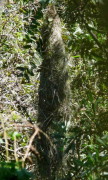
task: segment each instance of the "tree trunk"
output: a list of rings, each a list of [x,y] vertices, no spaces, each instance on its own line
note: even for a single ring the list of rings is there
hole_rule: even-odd
[[[57,123],[64,120],[65,113],[64,109],[66,108],[66,84],[68,76],[67,69],[67,59],[66,55],[65,48],[62,37],[62,29],[60,19],[58,15],[54,6],[48,6],[47,11],[45,17],[45,22],[43,26],[42,32],[43,42],[43,60],[40,71],[41,71],[40,76],[39,98],[39,105],[38,122],[40,126],[43,131],[48,133],[49,135],[53,133],[54,129],[54,123]],[[57,156],[58,152],[57,148],[54,146],[52,147],[50,142],[49,141],[46,137],[41,137],[41,138],[38,143],[38,149],[40,153],[41,159],[39,160],[40,162],[40,167],[41,179],[46,179],[51,180],[55,179],[55,173],[57,168],[58,160],[56,159],[60,158]]]

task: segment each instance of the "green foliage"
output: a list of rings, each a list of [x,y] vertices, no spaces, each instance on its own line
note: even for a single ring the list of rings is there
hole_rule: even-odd
[[[13,177],[19,180],[24,179],[29,179],[29,172],[19,167],[18,162],[22,161],[27,149],[28,144],[33,131],[31,127],[26,127],[27,121],[37,124],[38,88],[40,82],[39,73],[42,67],[40,65],[42,61],[43,45],[42,36],[41,32],[44,19],[43,16],[46,11],[47,5],[49,3],[53,3],[55,4],[62,22],[63,28],[63,33],[62,37],[65,43],[67,54],[69,54],[68,71],[69,75],[70,95],[67,94],[69,103],[69,111],[66,110],[66,114],[63,121],[53,122],[53,130],[49,131],[48,135],[50,136],[51,140],[58,149],[61,155],[59,158],[60,166],[56,174],[56,180],[80,179],[95,180],[108,179],[108,174],[107,170],[108,166],[108,98],[108,45],[107,30],[108,28],[107,1],[91,0],[87,1],[61,0],[54,1],[40,0],[41,2],[24,0],[18,1],[16,0],[4,6],[4,8],[0,14],[0,121],[1,125],[0,132],[0,161],[6,161],[0,165],[0,179],[2,180],[8,179]],[[30,164],[30,156],[33,161],[33,168],[37,167],[34,162],[36,158],[34,158],[33,153],[37,156],[35,152],[30,150],[28,160],[26,163],[28,170],[32,170]],[[6,163],[7,159],[11,163]],[[14,158],[15,163],[11,162]]]
[[[31,179],[32,175],[32,174],[25,169],[22,169],[21,167],[21,163],[9,162],[10,163],[2,162],[0,164],[0,179],[3,180],[13,180],[11,179],[20,180],[27,180]]]

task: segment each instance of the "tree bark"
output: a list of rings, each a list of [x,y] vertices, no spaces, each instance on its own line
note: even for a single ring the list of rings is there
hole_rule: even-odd
[[[62,28],[60,19],[54,6],[48,6],[47,11],[45,17],[45,22],[43,26],[42,32],[43,44],[43,60],[40,71],[40,78],[39,97],[38,122],[40,125],[41,129],[49,134],[51,134],[54,130],[54,123],[58,123],[60,121],[64,121],[64,110],[66,107],[66,92],[67,86],[66,84],[68,76],[67,69],[67,58],[65,50],[65,46],[62,37]],[[55,173],[57,169],[58,160],[58,151],[56,147],[54,145],[52,148],[49,142],[45,137],[41,136],[41,138],[38,142],[38,149],[40,153],[41,159],[39,160],[40,162],[40,167],[41,179],[46,179],[51,180],[55,179]]]

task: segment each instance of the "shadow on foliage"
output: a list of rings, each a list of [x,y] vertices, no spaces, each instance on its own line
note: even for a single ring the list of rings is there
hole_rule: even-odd
[[[32,177],[32,173],[29,172],[25,169],[21,167],[21,163],[17,162],[19,163],[17,163],[13,161],[11,162],[1,162],[0,165],[0,180],[29,180],[33,179]]]

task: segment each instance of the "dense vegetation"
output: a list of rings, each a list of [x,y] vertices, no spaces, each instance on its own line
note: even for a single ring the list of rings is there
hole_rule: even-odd
[[[20,179],[53,180],[99,180],[108,179],[108,12],[108,0],[15,0],[6,1],[0,0],[0,126],[0,180],[13,179]]]

